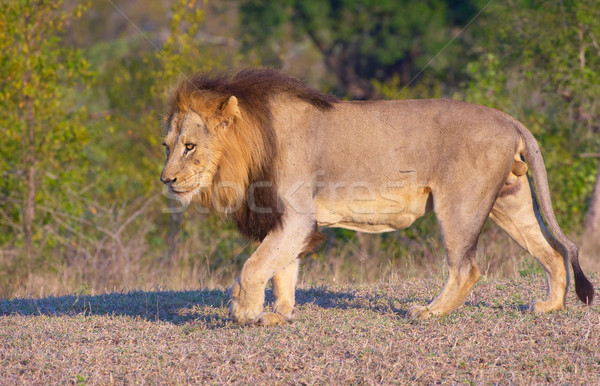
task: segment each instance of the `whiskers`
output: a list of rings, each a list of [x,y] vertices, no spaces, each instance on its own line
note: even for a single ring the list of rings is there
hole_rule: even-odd
[[[172,190],[177,193],[185,193],[189,191],[197,189],[199,187],[208,186],[209,182],[205,174],[196,173],[183,176],[178,176],[176,183],[172,184],[171,187]]]
[[[197,173],[191,173],[187,175],[178,176],[177,181],[169,186],[167,197],[179,201],[182,206],[185,207],[189,206],[195,196],[204,188],[208,187],[210,183],[205,174]]]

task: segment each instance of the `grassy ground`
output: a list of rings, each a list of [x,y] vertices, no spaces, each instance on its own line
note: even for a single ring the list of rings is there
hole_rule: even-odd
[[[566,310],[546,315],[535,315],[525,311],[526,304],[545,293],[543,277],[535,275],[511,280],[503,279],[483,280],[475,287],[466,304],[450,316],[411,323],[402,318],[412,304],[428,302],[444,284],[437,278],[372,285],[299,287],[295,323],[271,328],[239,327],[227,319],[227,294],[221,290],[174,292],[137,292],[88,296],[82,292],[69,296],[38,299],[14,299],[0,301],[0,383],[197,383],[356,383],[437,382],[600,383],[600,308],[582,306],[570,291]]]

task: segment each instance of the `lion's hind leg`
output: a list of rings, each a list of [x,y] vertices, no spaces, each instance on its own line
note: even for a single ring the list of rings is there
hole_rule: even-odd
[[[521,175],[517,180],[503,188],[489,216],[503,229],[509,234],[511,238],[538,260],[545,270],[548,289],[546,299],[542,301],[537,301],[532,304],[531,309],[537,312],[546,312],[560,309],[564,307],[565,298],[568,285],[568,268],[566,256],[566,252],[547,229],[540,214],[537,202],[532,196],[531,186],[526,175]]]
[[[448,270],[448,277],[445,286],[440,294],[427,306],[414,306],[407,311],[407,319],[424,319],[432,315],[444,315],[462,305],[471,289],[480,277],[480,272],[476,262],[476,248],[479,235],[492,207],[495,196],[494,192],[489,192],[484,189],[485,184],[481,184],[481,194],[476,194],[475,187],[469,187],[474,191],[461,193],[463,197],[479,197],[479,199],[468,199],[458,202],[450,198],[453,194],[445,196],[433,193],[435,213],[440,224],[447,256]]]
[[[448,259],[449,275],[445,286],[441,293],[427,306],[413,306],[407,312],[407,318],[412,319],[425,319],[432,315],[445,315],[462,305],[468,294],[474,285],[480,279],[480,272],[475,261],[475,252],[476,240],[474,246],[466,250],[459,252],[452,252],[448,251]]]

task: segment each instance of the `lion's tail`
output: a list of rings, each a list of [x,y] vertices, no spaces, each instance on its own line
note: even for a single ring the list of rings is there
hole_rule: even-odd
[[[531,170],[535,184],[537,194],[537,198],[543,216],[548,227],[554,236],[566,249],[574,274],[576,292],[580,300],[587,304],[591,304],[594,297],[594,288],[592,284],[584,274],[579,264],[578,253],[578,249],[574,243],[568,239],[561,229],[556,219],[552,206],[546,170],[540,150],[537,142],[531,133],[520,122],[516,122],[517,129],[521,135],[525,143],[525,148],[523,155]]]

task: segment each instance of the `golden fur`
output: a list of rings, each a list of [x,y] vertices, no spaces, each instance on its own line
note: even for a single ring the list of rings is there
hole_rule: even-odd
[[[545,300],[534,302],[530,308],[538,313],[563,309],[569,281],[568,262],[573,268],[577,295],[584,303],[591,303],[595,289],[579,267],[577,247],[562,233],[552,209],[546,172],[536,140],[522,124],[506,114],[484,107],[450,100],[425,100],[345,102],[307,87],[296,79],[272,70],[250,69],[233,76],[223,75],[197,76],[184,79],[176,86],[170,99],[165,140],[167,158],[161,179],[182,203],[187,204],[193,199],[221,214],[232,217],[241,233],[262,243],[245,264],[239,278],[232,288],[231,317],[239,323],[275,324],[292,319],[299,256],[311,251],[323,239],[316,226],[342,227],[365,232],[382,232],[406,228],[416,219],[433,210],[440,223],[448,260],[448,280],[442,292],[428,306],[414,306],[406,312],[409,318],[424,318],[447,313],[460,306],[480,276],[475,257],[478,237],[487,218],[491,218],[519,244],[537,258],[547,273],[548,292]],[[272,280],[275,302],[272,312],[264,312],[264,291],[267,280]],[[527,173],[529,169],[534,179],[538,196],[533,195]]]

